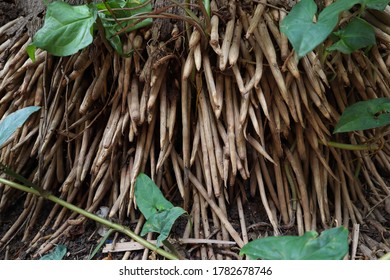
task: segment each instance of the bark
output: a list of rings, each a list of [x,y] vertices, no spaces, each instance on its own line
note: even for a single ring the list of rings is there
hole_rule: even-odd
[[[43,11],[44,7],[42,0],[15,0],[15,3],[19,9],[20,9],[23,15],[36,14],[37,14]]]
[[[170,35],[175,24],[177,25],[181,31],[184,30],[184,21],[178,21],[175,19],[171,19],[167,18],[165,19],[155,19],[153,22],[152,32],[154,40],[162,41],[166,41],[172,35]],[[158,12],[163,11],[166,13],[174,14],[178,15],[185,16],[185,11],[181,8],[177,6],[172,7],[166,10],[164,8],[168,6],[172,6],[173,1],[167,0],[153,0],[153,7],[155,12],[160,13]],[[177,0],[177,2],[182,3],[186,2],[183,0]]]

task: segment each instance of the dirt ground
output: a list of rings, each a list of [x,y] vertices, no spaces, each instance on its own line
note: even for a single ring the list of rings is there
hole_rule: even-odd
[[[360,228],[360,242],[356,257],[357,260],[373,259],[377,256],[366,256],[370,251],[380,255],[387,250],[390,243],[390,214],[386,212],[383,205],[379,205],[375,211],[384,217],[381,221],[369,219]],[[87,221],[79,226],[74,226],[68,235],[61,238],[58,243],[66,246],[67,253],[64,259],[75,260],[83,260],[88,259],[92,252],[97,247],[101,237],[97,232],[98,227],[95,222]],[[272,235],[273,231],[271,226],[261,205],[252,198],[249,198],[244,205],[246,215],[245,219],[247,226],[249,240]],[[41,219],[31,231],[30,237],[25,241],[21,241],[23,237],[21,232],[15,235],[5,247],[0,250],[0,259],[39,259],[39,256],[33,256],[29,251],[29,242],[41,228],[44,219]],[[170,238],[175,247],[189,259],[198,259],[197,252],[202,245],[178,244],[174,241],[182,235],[186,225],[186,218],[181,217],[173,226]],[[0,215],[0,237],[10,228],[21,212],[22,205],[16,202],[14,207],[11,207],[9,212]],[[234,203],[229,209],[229,218],[232,224],[239,233],[240,230],[239,217],[237,209]],[[100,249],[93,259],[115,259],[119,260],[123,258],[124,252],[102,253]],[[106,243],[112,243],[114,239],[117,243],[131,241],[129,238],[120,234],[110,236]],[[297,235],[297,230],[295,226],[285,226],[280,229],[282,235]],[[138,250],[131,253],[127,258],[135,260],[142,258],[143,250]],[[239,249],[231,246],[229,256],[233,259],[237,259]],[[45,209],[42,213],[42,217],[46,217],[53,204],[48,202]],[[226,250],[213,246],[214,254],[227,254]],[[123,223],[134,231],[136,224],[136,219],[133,223]],[[50,231],[44,233],[49,236]],[[365,251],[366,247],[371,250]]]
[[[19,15],[19,11],[16,6],[14,0],[4,0],[0,1],[0,26],[2,26],[6,23],[14,19]]]
[[[61,238],[58,244],[66,245],[67,253],[64,259],[75,260],[83,260],[88,259],[92,252],[97,247],[101,237],[97,232],[98,226],[94,221],[87,221],[79,226],[74,226],[68,235]],[[266,217],[264,210],[254,199],[250,199],[244,206],[248,210],[245,219],[248,226],[248,235],[251,240],[264,236],[272,235],[273,230]],[[22,231],[18,232],[3,249],[0,249],[0,259],[26,259],[39,259],[39,256],[33,256],[29,251],[29,243],[35,235],[40,230],[44,221],[43,217],[34,227],[26,241],[22,241],[23,236]],[[13,207],[6,213],[0,214],[0,237],[11,227],[22,211],[22,204],[16,201]],[[187,221],[186,217],[180,217],[173,226],[170,238],[174,244],[176,239],[181,237],[185,229]],[[185,245],[176,244],[177,249],[184,253],[188,259],[197,259],[197,251],[201,245]],[[240,231],[239,217],[236,205],[228,209],[231,223],[236,230]],[[109,257],[111,259],[122,259],[125,253],[119,252],[104,254],[100,252],[95,255],[94,259],[101,259]],[[110,243],[114,239],[118,242],[126,242],[132,240],[121,234],[110,236],[106,243]],[[54,204],[47,202],[41,216],[46,218]],[[129,259],[141,259],[144,250],[142,250],[132,252]],[[280,231],[284,234],[296,234],[295,227],[287,227]],[[238,254],[239,248],[231,248],[233,259],[238,258]],[[132,223],[125,222],[124,224],[134,230],[136,225],[137,219]],[[213,245],[214,252],[223,254],[227,252]],[[50,235],[50,229],[45,234]]]

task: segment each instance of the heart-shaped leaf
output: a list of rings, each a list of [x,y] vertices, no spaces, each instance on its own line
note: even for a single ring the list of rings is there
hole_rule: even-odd
[[[311,51],[326,39],[336,26],[339,18],[339,13],[349,9],[360,1],[356,0],[339,0],[325,8],[320,14],[317,23],[313,22],[313,19],[317,11],[317,6],[313,0],[302,0],[294,6],[290,13],[282,22],[280,28],[283,33],[287,36],[298,56],[300,58],[304,56]]]
[[[163,241],[168,237],[172,227],[177,218],[186,213],[186,211],[179,207],[175,207],[158,213],[156,213],[150,217],[145,223],[141,232],[141,235],[145,235],[149,232],[155,232],[160,234],[157,239],[156,246],[160,246]]]
[[[31,114],[39,110],[41,108],[36,106],[35,106],[31,106],[19,110],[15,112],[10,114],[6,117],[0,123],[0,148],[19,127],[21,127]]]
[[[369,23],[362,19],[358,18],[354,18],[345,28],[333,33],[340,39],[340,40],[328,48],[328,51],[333,51],[337,50],[345,54],[349,54],[359,49],[367,47],[375,44],[375,32],[373,27]]]
[[[135,195],[137,204],[141,212],[147,220],[153,215],[159,212],[170,209],[174,207],[172,203],[165,199],[162,193],[153,181],[145,174],[141,173],[137,177],[135,185]]]
[[[261,238],[250,242],[243,247],[240,252],[240,256],[244,254],[253,259],[276,260],[340,260],[348,253],[348,230],[344,226],[325,230],[319,237],[317,232],[313,231],[306,232],[303,236],[282,236]]]
[[[161,233],[157,239],[157,247],[167,238],[174,223],[177,218],[186,212],[185,210],[179,207],[174,207],[172,203],[165,199],[161,191],[151,179],[145,174],[142,173],[138,175],[135,186],[135,195],[137,204],[140,210],[147,220],[144,225],[140,235],[143,235],[149,232],[154,232]]]
[[[92,43],[93,39],[93,27],[97,14],[95,9],[87,5],[73,6],[61,1],[55,1],[48,5],[43,26],[34,36],[32,45],[45,50],[56,56],[67,56],[75,53]]]
[[[361,4],[366,6],[367,8],[379,10],[384,10],[390,1],[386,0],[361,0]]]
[[[320,13],[316,22],[312,22],[317,12],[317,6],[313,0],[303,0],[296,4],[286,18],[281,22],[280,30],[287,36],[298,56],[300,58],[304,56],[315,48],[325,40],[331,33],[338,23],[340,13],[350,9],[357,4],[373,9],[383,10],[389,1],[377,0],[338,0],[328,6]],[[342,45],[346,41],[341,41],[339,48],[342,49]],[[372,38],[372,34],[368,37]]]
[[[390,98],[378,98],[365,101],[361,101],[354,104],[346,108],[339,120],[335,128],[334,133],[348,132],[352,131],[370,129],[383,126],[390,124]]]

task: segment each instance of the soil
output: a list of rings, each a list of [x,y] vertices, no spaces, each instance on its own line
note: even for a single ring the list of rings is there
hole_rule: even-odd
[[[101,238],[97,231],[98,225],[92,221],[87,220],[83,223],[72,227],[68,234],[60,239],[58,243],[66,246],[67,253],[64,259],[73,260],[87,260],[97,246]],[[245,219],[248,229],[248,236],[250,240],[258,238],[273,235],[273,230],[269,223],[265,212],[258,202],[256,198],[250,198],[243,206],[245,209]],[[4,249],[0,250],[0,259],[12,259],[10,260],[22,259],[26,260],[33,259],[39,259],[41,256],[33,256],[29,251],[29,243],[42,227],[45,219],[40,219],[31,230],[30,235],[25,241],[22,241],[24,228],[13,237]],[[11,227],[22,211],[24,204],[16,202],[14,207],[10,207],[8,212],[0,215],[0,236],[3,236],[6,231]],[[172,229],[170,237],[173,243],[182,236],[186,226],[187,219],[183,216],[176,221]],[[184,254],[186,258],[193,259],[198,259],[197,252],[198,245],[183,245],[175,244],[178,250]],[[240,227],[239,216],[236,204],[227,205],[229,219],[236,230],[240,233]],[[93,259],[102,259],[106,258],[122,260],[124,253],[118,252],[107,254],[103,254],[100,249]],[[110,236],[107,242],[111,243],[113,238],[118,242],[124,242],[131,241],[128,237],[121,234],[115,236]],[[42,217],[47,217],[52,209],[53,203],[47,202],[42,212]],[[140,251],[135,251],[130,255],[129,259],[141,259],[143,251]],[[283,234],[288,234],[295,235],[297,230],[293,227],[283,229]],[[132,223],[122,223],[134,230],[137,220]],[[231,258],[238,257],[238,248],[231,248],[231,251],[237,253]],[[213,246],[214,253],[222,252],[217,246]],[[51,232],[45,232],[47,236]]]
[[[386,250],[386,244],[390,244],[390,213],[387,213],[384,205],[379,205],[375,210],[377,219],[366,219],[366,223],[361,225],[360,230],[360,243],[356,258],[361,260],[370,259],[362,251],[365,246],[372,249],[376,253],[380,255]],[[87,220],[79,225],[74,225],[67,235],[61,238],[58,243],[66,246],[67,253],[64,259],[73,260],[84,260],[88,259],[102,238],[97,232],[98,227],[96,223]],[[258,198],[249,198],[243,205],[245,212],[245,220],[247,227],[249,240],[253,240],[260,237],[273,236],[273,231],[263,207],[259,205]],[[23,236],[21,232],[15,235],[5,247],[0,252],[0,259],[38,259],[41,257],[30,254],[28,245],[37,232],[41,229],[44,219],[40,219],[34,227],[26,241],[22,241]],[[201,245],[178,244],[174,241],[182,236],[186,226],[186,218],[182,217],[177,220],[172,229],[170,237],[178,251],[190,259],[198,259],[197,250]],[[11,207],[9,212],[5,213],[0,216],[0,237],[10,228],[21,213],[23,206],[21,203],[15,203],[15,207]],[[236,204],[228,205],[228,217],[235,229],[240,233],[240,223],[239,216]],[[123,258],[124,252],[119,252],[104,254],[100,249],[93,259],[115,259],[119,260]],[[297,235],[297,230],[296,226],[290,226],[286,225],[280,229],[282,235]],[[128,237],[121,234],[117,234],[109,237],[106,243],[111,243],[113,238],[117,242],[126,242],[131,241]],[[139,251],[133,251],[128,258],[133,260],[142,258],[143,250]],[[48,202],[42,212],[42,217],[47,217],[53,205]],[[235,260],[238,256],[238,248],[231,247],[231,258]],[[134,231],[137,220],[133,223],[124,222],[124,225],[129,227]],[[226,252],[213,245],[214,253],[218,253],[225,254]],[[47,236],[51,232],[46,232]]]
[[[1,1],[0,2],[0,26],[2,26],[8,22],[16,18],[17,18],[20,13],[20,12],[16,5],[14,0],[3,0]]]

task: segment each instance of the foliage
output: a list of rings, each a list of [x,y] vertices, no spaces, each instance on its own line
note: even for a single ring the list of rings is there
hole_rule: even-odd
[[[34,36],[33,41],[27,48],[27,52],[30,58],[34,61],[36,48],[40,48],[55,56],[67,56],[75,53],[91,44],[93,41],[94,30],[99,29],[99,23],[104,31],[104,35],[116,52],[123,55],[123,49],[120,34],[130,32],[134,30],[142,28],[152,24],[152,17],[145,16],[152,12],[151,0],[111,0],[109,1],[100,1],[88,4],[75,6],[70,5],[62,1],[54,1],[48,5],[43,27]],[[202,9],[210,16],[210,0],[205,0],[200,3]],[[184,4],[182,7],[199,25],[198,18]],[[172,0],[173,4],[178,2]]]
[[[60,205],[106,226],[111,228],[107,233],[105,237],[106,239],[114,230],[122,232],[146,247],[155,251],[169,259],[177,259],[177,256],[171,254],[154,246],[128,229],[118,224],[114,223],[75,206],[49,193],[43,197]],[[156,209],[161,212],[152,213],[155,211],[152,209],[153,205],[149,205],[145,203],[140,204],[144,206],[145,213],[149,214],[150,219],[154,223],[153,219],[158,219],[160,213],[165,213],[167,217],[158,222],[162,223],[161,228],[160,242],[165,239],[169,232],[175,219],[186,211],[174,206],[168,202],[168,203],[159,198],[162,192],[153,194]],[[41,108],[33,105],[19,110],[10,114],[0,122],[0,147],[4,144],[15,131],[25,123],[29,116]],[[1,171],[25,184],[21,185],[0,177],[0,183],[4,184],[17,189],[39,196],[44,196],[39,188],[20,175],[14,172],[0,163]],[[61,260],[66,253],[66,247],[60,244],[53,252],[42,257],[41,260]],[[95,250],[91,256],[91,258],[102,245],[102,242]],[[160,226],[155,229],[160,231]],[[143,183],[141,177],[141,183]]]
[[[47,10],[43,27],[35,34],[32,45],[38,48],[45,49],[50,53],[57,56],[65,56],[70,55],[91,44],[93,39],[93,27],[97,14],[95,9],[87,5],[72,6],[64,2],[57,1],[49,4]]]
[[[66,255],[67,249],[64,245],[58,245],[53,252],[52,252],[41,257],[40,260],[62,260],[65,255]]]
[[[335,128],[334,133],[348,132],[358,130],[363,130],[375,128],[383,126],[390,124],[390,98],[378,98],[365,101],[358,102],[346,108],[341,117]]]
[[[137,21],[137,16],[151,11],[151,4],[144,0],[113,0],[105,3],[95,3],[73,6],[61,1],[56,1],[48,4],[43,27],[35,34],[32,44],[29,45],[27,51],[31,59],[34,60],[34,53],[36,48],[41,48],[56,56],[66,56],[71,55],[88,46],[93,42],[93,32],[96,28],[96,23],[98,15],[105,30],[105,36],[117,52],[122,53],[122,44],[118,35],[124,26],[131,26],[125,30],[129,31],[149,25],[152,21],[150,18]],[[115,13],[111,14],[112,9],[115,9]],[[117,23],[122,21],[122,25]]]
[[[31,106],[19,110],[15,112],[10,114],[4,119],[0,122],[0,147],[4,144],[15,131],[24,124],[31,114],[39,110],[41,108],[36,106],[35,106]]]
[[[129,32],[150,25],[152,22],[152,18],[148,18],[138,21],[136,16],[143,14],[151,13],[152,7],[149,0],[134,0],[130,1],[122,0],[114,0],[96,4],[96,6],[99,11],[99,17],[101,18],[103,26],[105,30],[105,36],[106,38],[117,52],[121,54],[123,53],[122,44],[119,35],[122,31]]]
[[[347,11],[357,4],[361,5],[362,9],[367,8],[383,10],[389,1],[379,0],[339,0],[333,3],[320,12],[317,21],[313,23],[313,19],[317,12],[317,6],[313,0],[302,0],[294,6],[290,13],[281,23],[280,29],[288,38],[300,59],[327,39],[339,22],[339,17],[342,12]],[[371,39],[375,37],[373,28],[367,28],[368,23],[361,19],[358,21],[353,21],[343,29],[334,34],[339,37],[341,41],[337,42],[335,46],[331,46],[329,50],[337,50],[349,53],[361,48],[369,46],[376,42]],[[364,28],[360,32],[356,32],[358,26],[362,26],[364,21]]]
[[[138,207],[145,218],[147,220],[144,225],[141,234],[141,236],[149,232],[153,232],[160,233],[157,239],[157,246],[159,246],[168,236],[173,225],[177,218],[186,213],[186,211],[179,207],[174,207],[172,203],[165,199],[162,193],[155,183],[145,174],[142,173],[138,175],[135,186],[135,195]]]
[[[375,44],[375,37],[374,28],[370,24],[363,20],[359,18],[354,18],[348,24],[345,28],[333,33],[333,34],[340,39],[326,50],[331,51],[339,51],[346,54],[349,54],[359,49],[367,47]]]
[[[316,231],[312,231],[307,232],[302,236],[277,236],[261,238],[250,242],[243,247],[240,252],[240,255],[246,255],[252,259],[277,260],[340,260],[348,253],[348,230],[343,227],[338,227],[323,231],[319,237]]]
[[[156,252],[162,256],[168,259],[175,260],[179,257],[158,247],[153,244],[149,242],[133,232],[128,228],[119,224],[113,222],[80,208],[51,194],[47,194],[44,198],[49,200],[74,212],[84,216],[88,218],[112,229],[122,233],[128,236],[145,247]],[[0,183],[4,184],[15,189],[38,196],[43,196],[40,192],[34,188],[29,187],[11,181],[0,177]]]
[[[107,231],[104,235],[100,240],[98,244],[93,251],[89,256],[88,259],[91,260],[94,258],[94,257],[103,246],[105,243],[106,245],[107,240],[111,234],[115,232],[115,230],[111,228],[112,229],[107,230]]]
[[[32,114],[41,108],[37,106],[31,106],[21,109],[17,110],[17,111],[10,114],[3,119],[0,123],[0,149],[16,130],[21,127]],[[0,170],[8,175],[30,187],[34,187],[34,185],[19,174],[15,172],[0,162]]]

